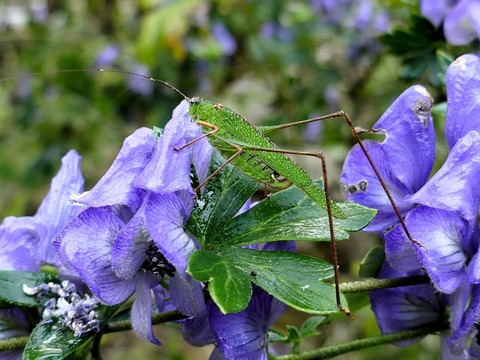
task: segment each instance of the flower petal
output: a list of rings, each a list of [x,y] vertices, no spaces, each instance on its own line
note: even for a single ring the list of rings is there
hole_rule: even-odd
[[[465,310],[459,327],[454,329],[453,335],[449,338],[448,344],[453,354],[459,354],[463,352],[463,350],[467,348],[467,342],[470,335],[475,328],[476,324],[480,321],[480,286],[474,285],[472,288],[470,302],[467,309]]]
[[[183,227],[189,216],[193,205],[193,198],[190,193],[184,194],[184,198],[176,194],[165,194],[161,195],[153,193],[149,195],[145,211],[145,224],[157,247],[170,263],[175,266],[177,272],[185,273],[187,266],[188,259],[191,253],[196,250],[196,244],[185,231]]]
[[[418,271],[421,267],[417,254],[410,240],[405,233],[400,223],[391,229],[385,232],[385,247],[386,259],[391,267],[400,272],[405,272]],[[408,224],[410,213],[408,213],[404,220],[407,226],[407,229],[411,229]],[[421,239],[417,240],[421,242]]]
[[[204,298],[203,289],[200,283],[196,281],[186,273],[181,273],[177,271],[174,277],[170,279],[169,283],[170,287],[170,293],[172,301],[176,308],[183,314],[190,317],[199,317],[207,315],[207,309]]]
[[[118,277],[126,280],[133,279],[139,270],[146,258],[146,252],[152,240],[145,227],[144,220],[143,205],[133,217],[119,232],[113,244],[111,256],[113,270]]]
[[[201,127],[193,123],[188,112],[189,106],[188,102],[183,101],[173,111],[172,118],[166,125],[163,134],[155,148],[152,159],[135,181],[136,186],[159,193],[171,193],[177,191],[192,191],[190,183],[190,156],[191,146],[179,151],[176,150],[190,141],[201,136]]]
[[[52,247],[51,242],[54,236],[74,217],[80,213],[83,209],[70,203],[71,194],[77,194],[83,191],[84,180],[82,175],[80,166],[81,158],[75,150],[70,150],[62,159],[62,165],[56,176],[52,179],[50,191],[42,202],[34,218],[37,222],[45,226],[47,230],[47,234],[41,238],[37,249],[40,260],[45,263],[59,265],[59,261]]]
[[[0,247],[2,250],[0,253],[0,270],[40,271],[40,259],[38,255],[38,245],[41,239],[46,236],[47,230],[43,225],[39,224],[31,217],[10,217],[6,217],[0,226]]]
[[[423,86],[415,85],[404,91],[387,110],[373,127],[376,132],[384,133],[386,137],[382,144],[384,153],[391,165],[391,171],[405,187],[409,191],[413,193],[425,183],[433,167],[435,155],[435,137],[432,118],[430,113],[430,109],[433,103],[433,99]]]
[[[446,75],[447,103],[447,110],[445,124],[445,134],[449,148],[451,149],[459,139],[466,135],[469,131],[474,130],[480,131],[480,58],[472,54],[467,54],[458,58],[448,67]]]
[[[213,335],[211,331],[208,318],[209,318],[208,314],[198,317],[194,317],[186,319],[182,327],[182,335],[185,340],[190,344],[196,346],[202,346],[213,343],[214,341]]]
[[[374,133],[385,134],[385,139],[381,144],[370,141],[364,141],[368,151],[394,197],[400,204],[400,210],[404,212],[412,207],[401,202],[404,196],[415,192],[426,182],[433,166],[435,154],[435,138],[432,119],[430,113],[433,100],[423,86],[415,85],[404,91],[382,116],[373,127]],[[379,209],[379,214],[367,229],[371,231],[383,230],[387,226],[397,221],[392,217],[393,212],[379,181],[358,144],[351,151],[345,161],[342,174],[342,181],[350,192],[346,196],[350,200]]]
[[[444,22],[444,33],[448,42],[453,45],[466,45],[479,37],[480,29],[480,22],[478,19],[478,15],[480,12],[480,3],[477,1],[459,1],[458,3],[447,15]]]
[[[387,334],[405,330],[414,329],[424,325],[434,323],[440,320],[444,317],[445,309],[444,303],[436,293],[434,288],[429,284],[421,284],[423,285],[408,286],[378,290],[369,292],[372,309],[375,314],[379,328],[383,334]],[[391,278],[405,275],[394,270],[385,262],[380,273],[379,278]],[[420,340],[422,338],[418,338],[396,343],[397,346],[408,346]]]
[[[261,359],[266,358],[267,332],[271,325],[279,319],[286,309],[286,305],[274,298],[259,287],[254,286],[252,297],[248,306],[242,311],[237,313],[223,314],[216,305],[212,304],[209,319],[211,328],[218,346],[227,359]]]
[[[76,197],[74,201],[78,203],[94,207],[119,204],[129,206],[133,204],[139,204],[142,193],[133,185],[133,181],[138,174],[142,171],[150,160],[154,147],[156,143],[153,137],[153,130],[145,128],[140,128],[131,135],[126,138],[120,151],[111,166],[105,174],[90,191]]]
[[[451,151],[446,161],[433,177],[417,192],[406,200],[410,201],[408,202],[426,205],[434,208],[452,211],[456,212],[472,224],[476,221],[480,200],[480,188],[477,181],[480,177],[480,134],[475,131],[471,131],[466,135],[459,139]]]
[[[372,169],[360,147],[356,146],[350,152],[345,160],[341,180],[345,188],[345,196],[348,201],[355,202],[371,208],[376,208],[378,212],[374,219],[363,231],[382,231],[398,221],[397,216],[378,178]],[[400,212],[404,214],[408,212],[414,205],[403,201],[404,197],[408,194],[408,190],[395,178],[390,169],[391,165],[384,153],[382,144],[371,141],[364,141],[364,145],[391,193]]]
[[[154,336],[152,325],[152,297],[150,285],[144,278],[140,278],[136,285],[136,297],[131,310],[131,315],[132,327],[136,335],[140,338],[159,346],[163,344]]]
[[[409,213],[407,225],[412,236],[424,246],[422,247],[415,246],[421,263],[428,273],[436,288],[442,292],[448,294],[453,293],[465,280],[467,258],[461,246],[463,239],[468,235],[469,227],[468,223],[460,217],[454,212],[441,210],[425,206],[419,206]]]
[[[118,279],[111,266],[111,253],[114,239],[125,224],[110,211],[108,207],[104,208],[90,208],[85,210],[69,223],[61,233],[54,239],[54,245],[60,257],[72,267],[100,300],[107,304],[118,304],[130,296],[134,291],[138,276],[131,280]]]
[[[467,281],[470,283],[475,284],[479,284],[480,282],[480,251],[476,251],[478,252],[473,256],[468,265],[467,277]]]
[[[430,0],[424,0],[420,2],[420,11],[422,16],[430,20],[430,21],[435,27],[439,27],[446,15],[450,9],[451,5],[450,6],[451,1],[445,0],[437,0],[434,2]]]

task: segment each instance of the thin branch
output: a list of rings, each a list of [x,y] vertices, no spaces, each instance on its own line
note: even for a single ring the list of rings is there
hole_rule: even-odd
[[[340,284],[340,290],[344,293],[353,293],[369,291],[390,288],[423,284],[426,284],[430,282],[429,276],[419,275],[416,276],[399,277],[395,278],[381,279],[370,278],[359,281],[349,282]]]
[[[308,351],[298,354],[294,354],[277,357],[274,359],[279,360],[314,360],[329,359],[343,354],[362,349],[382,345],[390,344],[427,335],[448,329],[450,325],[447,323],[440,323],[413,330],[409,330],[386,335],[380,335],[352,341],[350,342],[321,348],[316,350]]]

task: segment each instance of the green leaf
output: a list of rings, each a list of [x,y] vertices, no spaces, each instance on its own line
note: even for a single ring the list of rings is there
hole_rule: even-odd
[[[363,259],[360,264],[359,275],[362,278],[376,278],[385,259],[385,250],[380,246],[375,246],[370,249]]]
[[[24,284],[31,288],[35,287],[43,283],[53,282],[60,283],[59,279],[52,275],[38,272],[11,271],[3,270],[0,273],[0,299],[15,305],[33,307],[41,307],[48,298],[42,298],[38,301],[36,296],[30,296],[24,293],[23,288]]]
[[[240,171],[231,165],[227,165],[223,170],[209,181],[205,186],[201,195],[197,201],[190,217],[187,223],[186,228],[198,239],[205,249],[210,248],[210,242],[226,225],[235,215],[255,191],[258,187],[257,181],[245,175]],[[214,151],[210,165],[210,173],[222,165],[226,160],[219,155],[218,151]]]
[[[78,348],[86,343],[92,336],[85,335],[77,338],[72,331],[68,329],[59,330],[58,325],[51,323],[53,324],[40,324],[33,330],[27,343],[23,355],[23,360],[46,359],[64,359]]]
[[[252,290],[248,275],[246,274],[229,260],[212,252],[206,251],[197,251],[190,256],[187,272],[199,281],[208,282],[208,290],[213,300],[224,314],[241,311],[247,306],[251,296]]]
[[[325,261],[301,254],[281,251],[260,251],[249,249],[240,248],[236,249],[230,249],[222,253],[223,261],[231,264],[239,269],[255,283],[277,299],[298,310],[309,313],[320,315],[325,315],[338,312],[335,294],[335,287],[331,284],[323,282],[333,277],[333,266]],[[346,298],[342,296],[342,304],[346,306]]]
[[[218,229],[216,234],[212,234],[210,241],[215,249],[228,249],[257,243],[283,240],[310,241],[330,241],[330,231],[327,212],[313,202],[297,187],[292,188],[279,192],[263,200],[248,211],[232,219],[223,230]],[[347,216],[347,219],[334,219],[334,231],[336,240],[347,240],[350,232],[358,231],[365,227],[374,217],[377,211],[354,203],[336,203]]]
[[[320,326],[324,324],[328,318],[324,316],[313,316],[309,318],[301,325],[300,331],[302,338],[304,338],[310,336],[315,336],[319,335],[319,331],[316,329]]]

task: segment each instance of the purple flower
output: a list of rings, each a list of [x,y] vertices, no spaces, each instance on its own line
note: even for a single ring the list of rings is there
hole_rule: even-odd
[[[426,181],[433,167],[435,152],[435,143],[433,125],[430,111],[433,101],[429,94],[423,87],[416,85],[404,91],[375,124],[372,131],[376,133],[385,135],[385,140],[381,143],[374,141],[364,141],[364,145],[383,178],[402,214],[406,214],[415,205],[405,201],[405,196],[416,192]],[[379,213],[367,227],[366,231],[382,231],[399,221],[377,177],[372,169],[360,147],[356,145],[347,156],[344,165],[341,180],[345,187],[347,200],[359,203],[365,206],[378,209]]]
[[[112,65],[118,57],[120,53],[120,48],[117,44],[113,44],[106,47],[99,52],[95,60],[94,61],[94,66],[100,68],[104,67],[108,67]]]
[[[447,72],[447,118],[445,127],[447,142],[451,150],[446,161],[438,172],[420,189],[416,193],[405,196],[405,201],[417,206],[406,215],[405,222],[412,236],[424,246],[420,247],[410,243],[399,225],[385,233],[386,251],[389,264],[399,272],[418,271],[421,267],[427,272],[436,290],[444,294],[450,308],[451,331],[447,334],[442,334],[442,353],[444,358],[458,356],[463,358],[476,357],[480,352],[480,348],[473,337],[478,337],[477,325],[480,320],[480,268],[478,211],[480,203],[480,191],[477,185],[480,174],[480,135],[478,131],[478,90],[479,86],[477,77],[479,59],[472,55],[464,55],[451,64]]]
[[[57,175],[53,178],[49,192],[42,202],[36,214],[32,217],[6,217],[0,227],[0,242],[2,250],[0,254],[0,269],[7,270],[40,271],[41,266],[45,264],[53,265],[62,270],[62,266],[52,246],[51,242],[55,235],[72,219],[82,210],[80,207],[72,205],[69,201],[72,194],[83,191],[83,178],[80,168],[80,157],[76,151],[72,150],[62,158],[62,165]]]
[[[230,32],[226,27],[223,22],[218,21],[213,24],[212,29],[212,33],[214,37],[220,44],[222,48],[224,55],[228,56],[232,55],[236,52],[237,48],[237,44],[236,40]]]
[[[474,40],[479,38],[480,32],[480,1],[476,0],[460,0],[450,11],[445,18],[444,25],[444,31],[445,37],[450,44],[455,45],[465,45],[470,43]]]
[[[154,85],[153,82],[137,76],[133,75],[129,75],[127,79],[128,86],[131,91],[140,95],[146,96],[151,95],[154,89]],[[147,66],[140,64],[135,64],[132,68],[131,72],[137,74],[144,76],[149,76],[149,70]]]
[[[442,22],[447,14],[453,6],[459,2],[459,0],[439,0],[435,1],[427,0],[420,0],[420,9],[421,15],[429,20],[435,27],[439,27]]]
[[[438,28],[443,21],[443,28],[445,37],[448,42],[453,45],[465,45],[470,43],[474,40],[479,38],[480,32],[480,2],[477,0],[442,0],[436,1],[422,0],[420,6],[421,14],[432,22]]]
[[[266,344],[267,346],[267,333],[271,326],[279,319],[286,309],[286,305],[282,303],[267,293],[262,289],[254,285],[253,290],[252,297],[246,309],[237,313],[223,314],[217,306],[211,303],[209,313],[209,322],[217,348],[213,353],[211,358],[216,359],[267,359]]]
[[[95,295],[107,304],[119,304],[136,292],[136,297],[131,311],[132,325],[138,336],[157,344],[161,344],[154,336],[150,320],[152,313],[152,291],[156,292],[157,310],[162,311],[165,299],[159,284],[164,275],[169,275],[169,294],[175,307],[187,316],[200,316],[206,313],[201,284],[194,281],[185,271],[190,254],[199,246],[183,229],[192,209],[194,194],[190,184],[190,164],[193,157],[199,179],[206,174],[206,165],[211,152],[206,149],[201,153],[194,154],[195,150],[208,145],[206,138],[181,151],[175,149],[200,136],[201,128],[192,122],[188,114],[188,102],[182,102],[174,111],[172,120],[168,122],[163,135],[158,142],[154,140],[152,131],[144,128],[138,130],[126,139],[112,166],[92,190],[74,200],[89,207],[73,220],[55,240],[55,245],[62,258],[76,270]]]
[[[445,124],[445,134],[448,145],[450,149],[454,146],[458,139],[462,137],[472,130],[480,131],[480,103],[478,99],[480,95],[480,59],[475,55],[467,54],[458,58],[448,67],[446,75],[446,85],[448,103]]]
[[[53,238],[81,209],[69,203],[71,193],[83,191],[83,177],[80,170],[80,156],[72,150],[62,158],[62,165],[57,175],[52,179],[50,191],[42,202],[36,214],[32,217],[6,217],[0,226],[0,270],[36,271],[40,271],[42,265],[47,264],[57,266],[62,276],[70,275],[61,264],[51,244]],[[0,340],[16,336],[28,336],[33,328],[30,320],[23,311],[17,308],[0,309]],[[0,359],[21,359],[23,350],[0,351]]]

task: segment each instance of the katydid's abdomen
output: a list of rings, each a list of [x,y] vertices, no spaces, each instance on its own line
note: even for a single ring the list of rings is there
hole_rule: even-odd
[[[324,209],[327,209],[325,191],[299,166],[286,155],[280,152],[269,152],[268,149],[278,149],[276,145],[257,129],[240,115],[227,107],[198,97],[189,98],[190,105],[189,112],[193,120],[211,124],[219,129],[207,139],[226,159],[238,152],[238,144],[246,144],[239,146],[244,150],[230,162],[247,175],[276,189],[284,189],[293,184],[297,186],[316,203]],[[332,215],[337,218],[346,218],[345,214],[333,201],[331,205]],[[206,130],[211,131],[211,128],[203,128]]]

